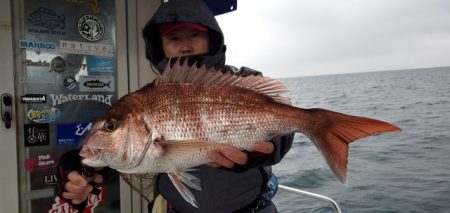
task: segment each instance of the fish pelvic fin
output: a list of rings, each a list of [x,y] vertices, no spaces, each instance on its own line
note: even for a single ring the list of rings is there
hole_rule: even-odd
[[[194,196],[188,187],[198,190],[201,190],[200,181],[198,178],[186,172],[172,171],[174,172],[168,172],[168,175],[172,183],[183,198],[194,207],[198,208],[197,201],[196,201]]]
[[[314,125],[311,132],[305,133],[313,142],[323,156],[336,177],[342,183],[347,184],[348,147],[350,143],[364,137],[384,132],[396,132],[401,130],[400,128],[392,124],[382,121],[374,119],[356,116],[348,115],[323,109],[306,109],[312,115]]]

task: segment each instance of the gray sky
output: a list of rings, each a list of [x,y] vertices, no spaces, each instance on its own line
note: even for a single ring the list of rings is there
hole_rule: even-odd
[[[445,66],[450,66],[450,0],[238,0],[238,7],[236,11],[216,17],[224,32],[227,48],[227,63],[237,66],[247,66],[262,71],[265,76],[277,78],[299,76],[374,71]]]

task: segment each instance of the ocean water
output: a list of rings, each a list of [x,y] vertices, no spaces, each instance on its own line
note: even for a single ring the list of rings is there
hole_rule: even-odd
[[[281,184],[324,195],[330,197],[336,201],[344,212],[450,212],[450,67],[350,74],[281,79],[289,89],[293,105],[304,108],[324,108],[349,114],[364,116],[388,121],[403,129],[398,133],[386,133],[361,139],[351,144],[349,150],[348,185],[341,184],[334,176],[317,149],[307,138],[300,134],[296,134],[293,146],[280,164],[273,166]],[[327,202],[320,201],[279,191],[274,201],[280,212],[334,212]]]

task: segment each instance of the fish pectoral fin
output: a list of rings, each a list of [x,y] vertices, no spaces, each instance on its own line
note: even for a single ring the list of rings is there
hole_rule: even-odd
[[[171,172],[168,172],[168,175],[172,183],[183,198],[194,207],[198,208],[197,201],[196,201],[194,196],[187,186],[186,185],[197,190],[201,190],[200,181],[198,178],[186,172],[180,172],[175,171]]]

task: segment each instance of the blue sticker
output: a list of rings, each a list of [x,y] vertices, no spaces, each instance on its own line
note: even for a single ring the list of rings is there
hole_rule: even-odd
[[[92,122],[88,122],[90,123],[79,123],[61,124],[57,124],[56,131],[57,129],[57,144],[79,144],[81,139],[88,131],[92,126]]]
[[[108,57],[92,56],[88,56],[87,58],[88,70],[90,74],[97,73],[114,73],[114,66],[115,66],[113,57]]]

